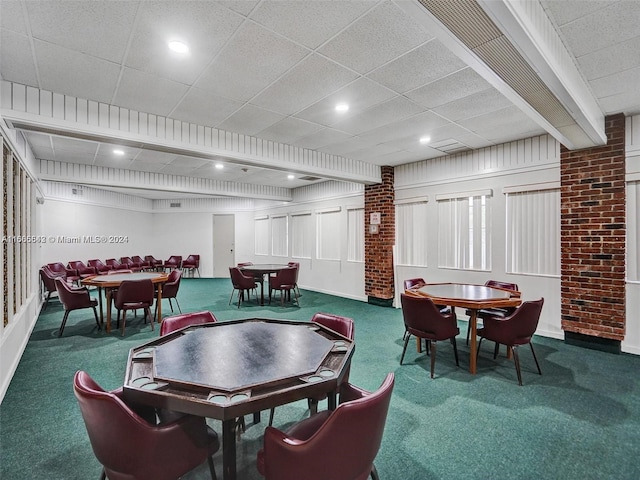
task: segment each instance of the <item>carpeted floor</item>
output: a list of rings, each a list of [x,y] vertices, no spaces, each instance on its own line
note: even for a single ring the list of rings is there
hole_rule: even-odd
[[[640,479],[640,356],[610,354],[566,345],[561,341],[535,337],[535,347],[544,375],[538,376],[529,349],[521,349],[524,387],[518,387],[513,363],[502,355],[496,362],[492,358],[492,344],[483,345],[476,377],[467,372],[469,352],[465,344],[466,322],[461,317],[459,343],[461,368],[456,368],[450,344],[443,342],[439,345],[435,379],[429,379],[429,358],[415,352],[415,342],[411,341],[403,366],[399,365],[404,329],[401,310],[370,305],[366,303],[305,291],[300,299],[301,307],[260,306],[252,302],[239,308],[227,305],[231,288],[229,279],[183,279],[178,298],[183,311],[212,310],[220,321],[239,318],[262,317],[307,320],[318,310],[354,317],[356,346],[349,381],[370,390],[377,388],[388,371],[396,372],[396,382],[383,441],[376,463],[381,480],[474,479]],[[100,467],[92,452],[70,383],[75,370],[87,370],[104,388],[111,389],[122,385],[128,350],[159,335],[138,318],[127,322],[126,337],[97,331],[90,310],[72,312],[62,338],[56,336],[64,310],[55,299],[40,316],[14,378],[0,407],[0,476],[1,480],[54,479],[98,479]],[[249,426],[238,445],[238,478],[249,480],[261,478],[255,468],[255,457],[266,421]],[[285,427],[307,415],[305,401],[276,408],[275,427]],[[189,479],[209,479],[206,464],[183,477]],[[219,477],[222,473],[220,452],[214,456]],[[210,419],[211,426],[220,432],[221,423]],[[165,315],[170,312],[166,300],[163,306]]]

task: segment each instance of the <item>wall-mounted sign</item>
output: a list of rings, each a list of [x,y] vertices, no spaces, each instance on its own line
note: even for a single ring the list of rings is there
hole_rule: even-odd
[[[379,212],[375,212],[370,214],[370,224],[373,225],[380,225],[381,221],[381,213]]]
[[[370,234],[378,234],[379,232],[379,225],[375,224],[370,224],[369,231]]]

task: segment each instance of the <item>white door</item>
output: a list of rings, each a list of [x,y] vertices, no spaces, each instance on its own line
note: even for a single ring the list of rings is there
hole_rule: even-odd
[[[229,278],[229,267],[235,265],[235,216],[231,214],[229,215],[213,215],[213,278]]]

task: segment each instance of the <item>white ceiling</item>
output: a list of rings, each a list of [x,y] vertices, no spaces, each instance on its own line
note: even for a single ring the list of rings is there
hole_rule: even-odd
[[[463,149],[478,148],[544,133],[541,127],[453,53],[402,8],[401,1],[381,0],[307,1],[261,0],[214,1],[0,0],[0,74],[3,79],[38,88],[329,153],[379,165],[396,165],[432,158]],[[640,112],[640,1],[594,1],[542,0],[543,5],[604,114]],[[292,188],[310,184],[309,180],[288,180],[286,172],[227,163],[218,171],[210,160],[126,147],[124,157],[113,158],[113,145],[26,131],[26,136],[37,158]],[[173,37],[187,42],[191,52],[184,57],[170,52],[165,45]],[[337,102],[348,102],[350,111],[340,114],[334,108]],[[432,137],[430,145],[417,142],[423,134]],[[149,199],[163,196],[140,192]]]

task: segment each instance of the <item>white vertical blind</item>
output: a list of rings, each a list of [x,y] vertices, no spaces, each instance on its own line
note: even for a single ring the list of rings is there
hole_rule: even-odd
[[[255,255],[269,255],[269,228],[268,216],[263,218],[255,218]]]
[[[640,188],[640,182],[636,181],[627,183],[627,277],[628,281],[640,281]]]
[[[396,242],[398,259],[397,262],[400,265],[427,266],[427,202],[419,202],[417,203],[406,203],[396,205],[396,221],[397,225],[396,234]]]
[[[438,199],[438,263],[439,267],[474,270],[491,270],[491,237],[490,204],[488,195],[479,195],[456,198]]]
[[[340,212],[338,211],[317,212],[317,258],[328,260],[340,260]]]
[[[508,193],[506,198],[507,272],[550,275],[560,275],[560,191],[557,187],[552,189]]]
[[[292,257],[301,258],[311,258],[312,254],[313,238],[312,218],[310,213],[306,213],[304,214],[292,214],[291,219],[291,245]]]
[[[364,262],[365,235],[365,228],[364,210],[362,207],[357,209],[349,209],[347,217],[348,239],[348,251],[347,260],[351,261]]]
[[[271,221],[272,241],[272,256],[281,256],[285,257],[288,256],[288,216],[279,216],[277,217],[272,217]]]

